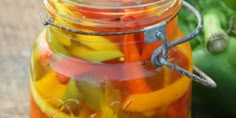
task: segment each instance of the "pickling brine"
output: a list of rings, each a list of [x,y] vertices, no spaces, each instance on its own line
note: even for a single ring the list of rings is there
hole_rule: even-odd
[[[166,0],[162,1],[156,0],[145,0],[141,1],[129,0],[79,0],[81,1],[73,0],[64,1],[58,0],[44,0],[44,5],[50,16],[52,22],[63,28],[47,25],[39,35],[34,44],[31,55],[30,99],[30,117],[33,118],[190,118],[190,112],[191,91],[192,83],[190,79],[165,66],[156,67],[152,63],[150,59],[155,49],[162,45],[161,41],[157,41],[149,44],[145,43],[145,36],[144,32],[138,32],[115,35],[92,35],[92,33],[127,32],[140,29],[157,24],[172,18],[166,25],[166,35],[168,42],[185,36],[177,25],[178,18],[176,15],[181,7],[182,0]],[[192,61],[191,50],[188,42],[168,49],[168,61],[190,71],[192,70]],[[86,32],[90,32],[90,34],[84,34],[73,32],[76,30]]]

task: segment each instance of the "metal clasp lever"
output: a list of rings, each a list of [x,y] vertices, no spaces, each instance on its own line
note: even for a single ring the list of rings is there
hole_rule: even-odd
[[[166,29],[165,29],[167,22],[162,23],[155,26],[145,28],[147,29],[145,31],[144,29],[145,35],[145,42],[147,43],[151,43],[156,41],[161,40],[163,45],[155,50],[151,58],[152,64],[157,67],[165,65],[170,68],[184,75],[201,84],[211,88],[215,88],[217,86],[215,82],[209,77],[204,74],[198,74],[203,77],[200,77],[178,66],[173,64],[167,60],[168,54],[168,49],[175,46],[190,40],[192,39],[199,34],[202,29],[203,24],[203,20],[198,10],[197,10],[189,4],[188,3],[184,1],[183,4],[184,8],[185,7],[196,16],[198,21],[198,25],[196,29],[190,34],[183,38],[173,41],[169,43],[166,39]],[[195,67],[192,69],[197,70],[198,73],[200,71]]]
[[[145,42],[148,43],[152,43],[161,40],[163,44],[162,46],[155,50],[151,58],[153,65],[158,66],[166,65],[168,67],[188,77],[195,81],[211,88],[215,88],[217,86],[215,82],[204,74],[199,74],[200,76],[204,75],[204,77],[203,78],[193,74],[176,65],[173,64],[167,60],[168,54],[168,48],[173,47],[180,44],[190,40],[197,36],[202,29],[203,25],[203,20],[198,10],[197,10],[192,6],[186,2],[184,0],[182,5],[195,15],[198,21],[198,25],[196,29],[190,34],[185,37],[182,38],[171,42],[167,42],[166,37],[166,24],[172,20],[175,16],[171,18],[164,22],[148,27],[142,29],[129,31],[125,32],[90,32],[78,30],[63,26],[59,24],[55,24],[52,17],[51,17],[46,20],[43,18],[42,14],[40,15],[42,21],[44,25],[50,25],[73,33],[88,35],[103,36],[121,35],[130,34],[144,32],[145,36]],[[196,70],[196,68],[193,69]]]

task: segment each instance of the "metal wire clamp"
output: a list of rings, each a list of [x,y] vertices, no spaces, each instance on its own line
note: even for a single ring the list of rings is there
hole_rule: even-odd
[[[203,20],[201,15],[198,10],[197,10],[192,6],[188,3],[184,1],[182,5],[195,15],[198,21],[198,25],[196,29],[190,34],[183,38],[173,41],[169,43],[166,39],[165,31],[163,34],[163,31],[159,30],[156,30],[155,36],[160,40],[162,41],[163,45],[155,50],[151,58],[152,63],[156,66],[160,66],[165,65],[170,68],[190,78],[195,81],[204,85],[211,88],[215,88],[217,86],[216,84],[211,78],[207,77],[203,78],[191,73],[184,69],[178,66],[173,64],[167,60],[168,54],[168,48],[170,48],[179,44],[183,43],[192,39],[199,34],[202,29],[203,25]],[[150,39],[145,39],[148,40]],[[145,41],[148,42],[150,41]],[[152,40],[151,42],[153,42]]]
[[[168,42],[166,38],[166,24],[170,22],[175,16],[161,23],[152,26],[146,27],[143,29],[135,30],[124,32],[87,32],[73,29],[57,24],[54,23],[52,18],[50,18],[46,20],[43,18],[42,13],[40,16],[43,24],[46,25],[50,25],[70,32],[80,34],[88,35],[103,36],[120,35],[131,34],[135,33],[144,32],[145,43],[152,43],[160,40],[161,41],[163,45],[155,50],[151,58],[151,61],[153,65],[159,67],[165,65],[171,69],[172,69],[184,75],[201,84],[211,88],[215,88],[217,86],[215,82],[204,74],[204,76],[200,77],[178,66],[173,64],[167,60],[168,54],[168,49],[175,46],[188,41],[192,39],[199,34],[202,29],[203,25],[203,20],[201,15],[197,9],[196,9],[188,3],[184,1],[183,2],[183,6],[193,14],[197,18],[198,22],[198,24],[194,31],[185,37],[175,40],[171,42]],[[196,67],[193,68],[196,69]]]

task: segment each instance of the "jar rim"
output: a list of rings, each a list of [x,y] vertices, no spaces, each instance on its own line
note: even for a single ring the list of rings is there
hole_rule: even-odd
[[[156,0],[153,2],[148,3],[139,5],[124,6],[112,7],[107,6],[107,7],[83,4],[79,3],[75,4],[69,3],[73,0],[43,0],[43,4],[51,16],[63,19],[63,23],[64,22],[70,23],[78,25],[79,23],[80,28],[86,28],[90,29],[95,27],[101,30],[98,31],[116,31],[121,29],[124,31],[128,31],[140,29],[169,19],[177,14],[180,9],[182,5],[182,0]],[[124,15],[128,16],[121,23],[121,16],[125,16]],[[84,12],[90,14],[88,17],[83,14],[81,16],[81,12]],[[63,9],[65,11],[59,11]],[[143,16],[143,14],[147,14]],[[63,7],[65,8],[58,8]]]
[[[89,0],[91,2],[88,2],[88,0],[83,0],[79,0],[79,2],[77,2],[73,0],[63,0],[64,3],[68,3],[74,5],[86,7],[90,8],[103,9],[118,9],[133,8],[144,7],[154,5],[156,5],[160,7],[171,7],[177,0],[128,0],[128,2],[123,2],[123,0],[112,0],[108,2],[107,0]]]

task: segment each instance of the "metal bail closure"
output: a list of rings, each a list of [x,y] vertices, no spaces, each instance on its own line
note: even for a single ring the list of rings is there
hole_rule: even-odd
[[[165,28],[168,21],[165,22],[160,24],[145,28],[144,32],[145,36],[145,42],[148,43],[152,43],[156,41],[161,40],[163,45],[155,50],[151,58],[152,64],[155,66],[161,66],[165,65],[171,69],[172,69],[184,75],[201,84],[211,88],[215,88],[217,86],[215,82],[209,77],[203,73],[201,73],[199,69],[196,67],[192,68],[202,77],[200,77],[178,66],[173,64],[167,60],[168,54],[168,48],[170,48],[185,42],[190,40],[192,39],[199,34],[202,29],[203,24],[203,20],[198,10],[197,10],[192,6],[188,3],[184,1],[182,5],[195,15],[198,21],[198,25],[196,29],[190,34],[185,37],[179,39],[171,42],[168,42],[166,39],[166,28]]]
[[[46,25],[50,25],[70,32],[80,34],[88,35],[105,36],[120,35],[137,33],[142,32],[144,32],[145,36],[145,42],[148,43],[152,43],[161,40],[163,45],[155,50],[151,58],[152,64],[156,66],[160,66],[165,65],[170,68],[190,78],[195,81],[211,88],[215,88],[217,86],[215,82],[205,74],[200,72],[196,67],[193,67],[194,71],[198,72],[201,77],[189,72],[178,66],[173,64],[167,60],[168,54],[168,48],[170,48],[190,40],[197,36],[202,29],[203,25],[203,20],[198,10],[197,10],[187,2],[183,1],[183,6],[186,8],[195,15],[198,21],[198,25],[196,29],[190,34],[185,37],[179,39],[171,42],[166,41],[166,24],[172,20],[175,16],[164,22],[151,26],[142,29],[129,31],[125,32],[91,32],[74,29],[59,24],[55,24],[52,17],[48,16],[50,17],[46,20],[41,13],[40,16],[43,24]]]
[[[157,42],[155,41],[161,40],[155,35],[152,34],[156,34],[157,32],[161,32],[165,37],[166,35],[166,25],[168,22],[169,21],[164,21],[166,22],[163,22],[159,24],[144,28],[145,29],[144,32],[145,43],[149,44],[150,43]]]

